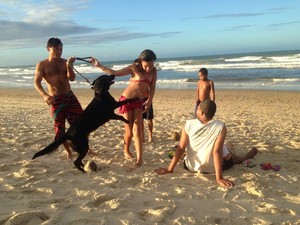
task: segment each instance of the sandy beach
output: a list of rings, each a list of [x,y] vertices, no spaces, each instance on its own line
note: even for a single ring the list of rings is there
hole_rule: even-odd
[[[237,165],[224,173],[225,177],[235,182],[236,186],[228,189],[218,186],[215,181],[215,176],[191,173],[184,169],[181,162],[175,169],[174,173],[162,176],[157,175],[153,170],[168,165],[170,161],[168,154],[177,143],[172,136],[174,132],[179,132],[187,119],[191,119],[194,108],[194,90],[157,90],[154,99],[154,142],[145,142],[143,146],[144,165],[137,169],[132,169],[133,161],[125,160],[123,154],[123,124],[118,121],[110,121],[90,135],[90,147],[97,155],[88,155],[84,161],[93,160],[98,166],[98,171],[84,174],[73,167],[73,160],[68,160],[62,146],[55,153],[30,161],[32,155],[54,139],[53,123],[48,107],[34,89],[19,89],[1,88],[0,93],[0,127],[1,131],[0,168],[0,225],[70,224],[75,225],[91,224],[112,225],[134,225],[227,224],[300,224],[300,196],[299,192],[300,150],[300,92],[231,90],[216,90],[217,112],[215,118],[225,121],[228,131],[227,140],[235,143],[235,153],[242,154],[246,152],[254,145],[260,150],[252,163],[257,165],[251,168]],[[84,108],[92,100],[93,92],[88,89],[73,89]],[[269,163],[282,166],[280,171],[262,170],[260,163]],[[118,100],[122,90],[112,89],[111,94]],[[135,156],[133,143],[131,149]]]

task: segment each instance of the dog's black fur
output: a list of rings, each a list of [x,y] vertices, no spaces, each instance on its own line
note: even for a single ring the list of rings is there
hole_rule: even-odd
[[[74,122],[63,136],[46,147],[35,154],[32,159],[34,159],[45,154],[50,153],[56,149],[63,143],[67,140],[70,140],[72,143],[75,151],[79,154],[77,158],[74,162],[74,165],[80,170],[84,172],[84,165],[82,161],[86,155],[89,149],[88,135],[102,125],[107,122],[111,119],[124,121],[126,123],[130,122],[123,117],[114,113],[114,109],[115,109],[127,103],[139,100],[140,99],[128,99],[123,101],[117,102],[111,95],[108,91],[110,87],[114,82],[115,75],[102,75],[92,82],[92,86],[93,85],[92,89],[95,91],[95,95],[92,101],[82,113],[78,119]]]

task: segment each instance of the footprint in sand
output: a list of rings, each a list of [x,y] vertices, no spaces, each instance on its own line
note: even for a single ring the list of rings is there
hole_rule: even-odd
[[[22,212],[14,214],[5,220],[4,224],[8,225],[29,224],[41,224],[46,221],[50,219],[49,218],[45,213],[38,211],[28,211],[26,212]]]
[[[96,208],[103,210],[106,212],[109,212],[113,210],[116,210],[121,207],[121,203],[119,198],[115,198],[101,195],[102,196],[98,196],[93,200],[88,202],[82,206],[82,209],[88,211],[92,210]]]
[[[290,209],[286,208],[279,208],[276,206],[272,204],[267,203],[263,203],[259,205],[256,208],[257,211],[262,212],[268,214],[286,214],[294,216],[296,215],[296,212]]]
[[[168,201],[161,205],[153,208],[151,208],[144,210],[141,214],[142,219],[146,221],[159,222],[163,221],[165,218],[170,216],[174,212],[177,207],[173,200],[169,200]]]

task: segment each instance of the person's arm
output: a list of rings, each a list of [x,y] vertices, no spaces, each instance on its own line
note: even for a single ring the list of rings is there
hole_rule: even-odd
[[[200,87],[199,89],[200,84],[200,80],[199,82],[198,80],[197,85],[195,96],[195,101],[198,102],[199,100],[199,93]]]
[[[222,186],[229,187],[234,186],[234,183],[231,181],[223,178],[222,174],[222,170],[223,152],[223,147],[225,139],[227,133],[227,129],[225,124],[221,133],[217,138],[214,145],[213,154],[214,165],[216,176],[216,180],[218,184]]]
[[[91,61],[91,63],[95,66],[99,68],[105,73],[111,75],[109,74],[114,74],[116,76],[122,76],[127,75],[132,73],[132,69],[131,65],[120,70],[114,70],[110,68],[103,66],[97,59],[93,57]]]
[[[67,75],[67,76],[70,81],[74,81],[76,77],[76,76],[73,69],[73,64],[75,61],[75,57],[71,57],[66,61]]]
[[[151,102],[152,102],[155,92],[156,88],[157,74],[157,70],[156,68],[153,76],[153,77],[151,81],[150,94],[150,98]]]
[[[51,105],[53,101],[52,96],[51,96],[47,93],[45,91],[42,85],[43,73],[43,69],[42,62],[39,62],[36,66],[35,74],[34,79],[34,86],[35,88],[38,92],[43,98],[45,102],[49,105]]]
[[[211,84],[210,93],[210,99],[215,102],[215,94],[214,83],[212,80],[211,82],[210,86]]]
[[[144,105],[144,109],[143,112],[146,112],[150,107],[152,103],[154,96],[156,88],[157,72],[157,70],[155,69],[152,80],[151,81],[150,91],[148,99],[144,102],[143,107]]]
[[[185,151],[186,146],[188,145],[189,139],[187,134],[186,133],[184,128],[183,127],[181,137],[179,143],[176,150],[174,154],[171,162],[168,167],[169,168],[163,168],[161,167],[155,170],[154,170],[157,174],[162,175],[169,173],[173,173],[174,169],[176,166],[178,162],[182,157]]]

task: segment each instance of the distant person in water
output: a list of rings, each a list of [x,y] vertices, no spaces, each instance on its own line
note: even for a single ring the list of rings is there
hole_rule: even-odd
[[[198,73],[199,79],[198,83],[197,81],[196,97],[196,101],[195,106],[194,115],[196,118],[197,105],[198,107],[199,103],[206,99],[211,99],[209,100],[215,101],[215,94],[214,83],[213,81],[208,79],[208,70],[205,68],[201,68]]]
[[[63,50],[63,45],[60,39],[56,38],[50,38],[47,43],[47,49],[49,53],[48,58],[44,60],[37,63],[35,72],[34,83],[35,88],[43,98],[46,103],[50,106],[50,110],[54,120],[55,140],[62,136],[65,132],[65,124],[66,120],[71,124],[76,120],[83,111],[81,106],[77,98],[71,90],[70,81],[74,81],[76,76],[72,68],[72,66],[75,60],[75,57],[71,57],[67,60],[61,57]],[[69,145],[67,141],[63,144],[67,152],[67,157],[70,158],[72,157],[72,153]],[[42,80],[44,80],[48,90],[48,94],[44,89],[42,85]]]

